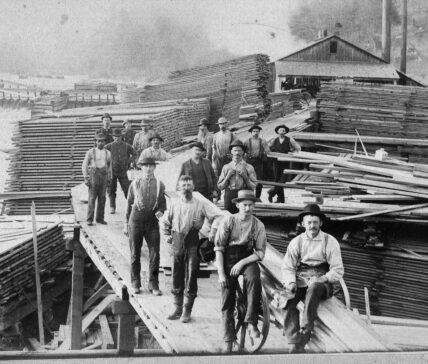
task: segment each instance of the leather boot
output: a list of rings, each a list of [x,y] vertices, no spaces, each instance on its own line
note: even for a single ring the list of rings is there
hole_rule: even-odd
[[[176,320],[180,319],[181,316],[183,311],[183,296],[174,296],[174,302],[175,310],[166,318],[169,320]]]
[[[192,298],[186,297],[185,300],[184,306],[184,310],[181,316],[180,321],[184,323],[185,323],[189,322],[191,318],[191,314],[194,302],[194,298]]]

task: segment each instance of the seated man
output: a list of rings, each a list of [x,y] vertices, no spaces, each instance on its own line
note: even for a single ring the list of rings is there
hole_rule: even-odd
[[[253,215],[254,203],[260,201],[251,190],[241,190],[233,201],[238,207],[239,212],[222,220],[219,227],[215,240],[216,259],[219,281],[222,296],[221,307],[225,352],[231,352],[236,337],[234,315],[236,300],[236,289],[238,284],[238,275],[243,274],[247,295],[247,309],[245,320],[249,327],[249,334],[254,338],[260,338],[260,332],[257,327],[262,292],[259,265],[256,263],[264,258],[267,240],[264,224]]]
[[[317,309],[321,301],[331,297],[333,293],[333,283],[337,282],[342,278],[344,271],[339,243],[334,237],[320,230],[325,217],[317,204],[308,204],[299,216],[300,222],[306,231],[291,240],[282,264],[283,284],[286,289],[295,293],[295,297],[289,301],[286,307],[287,311],[284,324],[284,332],[292,346],[290,350],[291,354],[304,352],[304,347],[310,339],[317,313]],[[299,312],[296,306],[303,299],[305,304],[302,325],[299,321]]]

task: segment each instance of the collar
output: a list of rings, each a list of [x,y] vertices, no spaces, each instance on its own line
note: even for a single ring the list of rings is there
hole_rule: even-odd
[[[321,229],[318,234],[313,238],[310,238],[304,231],[303,236],[304,240],[309,241],[307,242],[316,241],[323,241],[324,235],[324,234]]]
[[[236,165],[235,166],[244,162],[244,161],[242,158],[241,160],[236,162],[236,161],[233,160],[230,162],[234,164],[232,165]]]

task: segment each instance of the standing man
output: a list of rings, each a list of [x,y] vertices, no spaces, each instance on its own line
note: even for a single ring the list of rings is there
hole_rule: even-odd
[[[141,132],[137,133],[134,138],[133,143],[132,145],[134,150],[136,153],[136,161],[139,158],[143,150],[148,148],[150,147],[150,143],[149,139],[154,133],[152,126],[152,120],[148,118],[145,118],[141,120]]]
[[[214,134],[213,138],[212,153],[212,160],[213,168],[216,174],[219,175],[225,165],[231,161],[230,151],[230,147],[231,143],[235,140],[235,136],[231,131],[227,129],[228,120],[224,117],[220,117],[217,122],[220,130]]]
[[[133,141],[136,134],[136,131],[132,129],[132,124],[130,120],[127,119],[123,121],[122,126],[125,128],[122,130],[123,136],[123,141],[127,143],[132,146],[133,145]]]
[[[344,271],[339,243],[334,237],[320,230],[325,217],[317,204],[308,204],[298,218],[306,231],[294,238],[287,247],[287,251],[282,263],[283,284],[285,288],[291,292],[295,292],[295,297],[287,303],[287,311],[284,324],[284,332],[292,346],[290,352],[295,353],[304,352],[304,347],[310,339],[314,325],[314,321],[317,316],[317,309],[321,301],[331,297],[333,293],[333,283],[337,282],[342,278]],[[305,303],[302,325],[299,321],[299,310],[295,307],[302,299]]]
[[[165,185],[153,175],[156,167],[156,163],[153,159],[147,158],[139,161],[139,166],[141,167],[143,175],[132,182],[130,186],[127,200],[126,221],[124,228],[124,233],[129,236],[129,242],[131,254],[131,282],[133,290],[137,295],[140,291],[141,283],[140,273],[141,267],[140,261],[143,238],[147,243],[149,251],[149,291],[153,294],[157,296],[162,294],[159,288],[160,239],[158,221],[163,215],[166,208],[165,191]]]
[[[254,167],[258,181],[259,180],[263,179],[263,165],[267,160],[267,154],[270,150],[268,145],[266,141],[259,136],[260,132],[262,129],[259,125],[254,125],[248,130],[252,135],[245,143],[247,150],[247,156],[246,161]],[[263,185],[257,182],[256,189],[256,197],[260,198]]]
[[[151,146],[143,151],[140,156],[140,159],[147,158],[152,158],[156,160],[154,161],[166,161],[171,156],[165,150],[161,148],[161,143],[164,141],[162,137],[157,133],[153,133],[149,140],[151,144]]]
[[[278,125],[275,129],[275,131],[279,136],[273,140],[269,146],[272,152],[282,153],[286,154],[290,152],[295,151],[299,152],[301,149],[300,145],[291,137],[286,135],[289,131],[289,129],[286,125]],[[290,162],[281,162],[276,159],[273,162],[275,182],[284,183],[289,180],[289,176],[283,173],[284,169],[290,169]],[[276,186],[268,190],[268,198],[269,202],[272,202],[274,196],[277,195],[277,203],[284,203],[285,199],[284,194],[284,187]]]
[[[112,130],[110,126],[112,121],[112,118],[110,114],[108,113],[106,113],[102,115],[101,119],[103,124],[103,128],[100,130],[104,130],[103,131],[106,136],[106,142],[107,144],[112,142],[113,140],[112,134]]]
[[[208,202],[194,198],[192,194],[194,187],[193,181],[190,176],[184,175],[179,178],[179,198],[172,199],[168,210],[161,222],[161,229],[167,238],[166,243],[171,244],[172,266],[172,293],[174,297],[174,301],[175,309],[172,314],[168,316],[169,320],[179,320],[184,323],[189,322],[194,302],[197,295],[197,278],[199,267],[199,258],[197,252],[199,241],[199,231],[202,227],[206,218],[211,225],[209,236],[209,240],[213,242],[216,233],[219,220],[222,216],[220,210]]]
[[[221,289],[221,309],[223,329],[223,337],[226,344],[225,351],[231,352],[236,337],[234,317],[236,292],[238,284],[238,275],[243,274],[247,295],[247,308],[245,320],[249,327],[249,333],[252,338],[259,338],[261,334],[257,326],[262,292],[259,267],[257,262],[263,260],[265,254],[267,239],[264,224],[253,215],[254,203],[260,201],[251,190],[241,190],[233,201],[238,207],[238,213],[223,219],[219,227],[215,240],[216,261],[218,272],[218,279]]]
[[[217,181],[217,176],[216,176],[209,160],[202,157],[203,153],[206,151],[201,142],[196,142],[191,144],[192,152],[192,157],[183,163],[179,174],[179,178],[183,175],[188,175],[192,177],[194,185],[194,190],[198,192],[211,201],[218,198]]]
[[[198,134],[197,139],[198,142],[202,143],[203,147],[204,147],[205,151],[202,156],[204,157],[202,158],[207,158],[211,163],[212,159],[212,155],[213,135],[208,131],[208,127],[209,123],[207,119],[205,118],[204,118],[200,120],[199,126],[199,130]]]
[[[128,178],[127,173],[134,156],[133,148],[129,144],[122,141],[122,131],[118,128],[113,129],[113,142],[106,145],[105,148],[110,151],[112,162],[112,179],[109,191],[110,209],[110,213],[114,215],[116,208],[116,200],[117,182],[119,182],[126,199],[127,195],[130,183],[131,183]]]
[[[235,140],[229,147],[232,155],[232,161],[224,166],[219,177],[218,186],[220,190],[224,190],[224,209],[232,213],[236,213],[238,211],[236,205],[231,201],[238,196],[238,191],[242,189],[254,190],[256,186],[257,180],[256,174],[253,166],[247,163],[243,159],[243,154],[245,153],[246,149],[245,145],[239,140]]]
[[[93,224],[95,209],[95,204],[97,201],[96,222],[102,224],[107,224],[104,218],[104,213],[106,197],[106,188],[110,185],[112,178],[111,154],[108,150],[104,149],[106,142],[106,137],[102,130],[98,130],[95,134],[96,147],[90,149],[86,153],[82,166],[82,172],[86,186],[88,186],[89,193],[88,202],[87,225],[92,226]]]

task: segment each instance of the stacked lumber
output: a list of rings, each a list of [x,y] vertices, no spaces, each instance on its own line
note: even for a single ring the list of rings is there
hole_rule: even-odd
[[[272,118],[276,118],[285,116],[285,115],[293,113],[296,110],[302,109],[301,100],[302,102],[302,95],[301,90],[295,89],[297,90],[291,90],[272,93],[269,93],[269,97],[271,101],[271,112]]]
[[[245,104],[255,104],[260,103],[264,105],[266,103],[268,95],[267,86],[270,74],[269,69],[269,56],[262,54],[255,54],[243,57],[224,62],[182,70],[175,71],[170,74],[169,79],[174,82],[191,83],[202,79],[206,79],[218,77],[222,78],[226,75],[236,81],[242,89],[242,97]]]
[[[90,82],[85,82],[75,83],[74,86],[74,90],[79,91],[89,91],[106,92],[110,93],[117,92],[117,84],[111,82],[93,81],[88,81]]]
[[[43,96],[33,101],[33,105],[31,109],[31,117],[48,112],[58,112],[66,108],[68,103],[69,99],[67,95],[49,95],[47,96]]]
[[[194,134],[200,119],[207,116],[209,109],[208,99],[197,99],[181,101],[170,101],[163,103],[135,104],[65,110],[54,117],[49,117],[20,121],[16,123],[12,139],[15,147],[10,156],[10,162],[8,171],[9,177],[6,188],[6,192],[67,192],[72,187],[83,182],[81,168],[85,153],[94,145],[93,138],[95,131],[103,126],[99,117],[106,112],[113,116],[112,128],[122,128],[123,119],[129,119],[136,130],[142,117],[152,117],[155,130],[159,132],[164,139],[164,148],[168,150],[181,144],[182,139],[186,133]],[[45,197],[38,196],[38,212],[44,214],[70,209],[70,201],[68,197],[61,196]],[[6,208],[9,214],[29,215],[31,199],[37,197],[32,195],[27,199],[11,199],[6,202]]]

